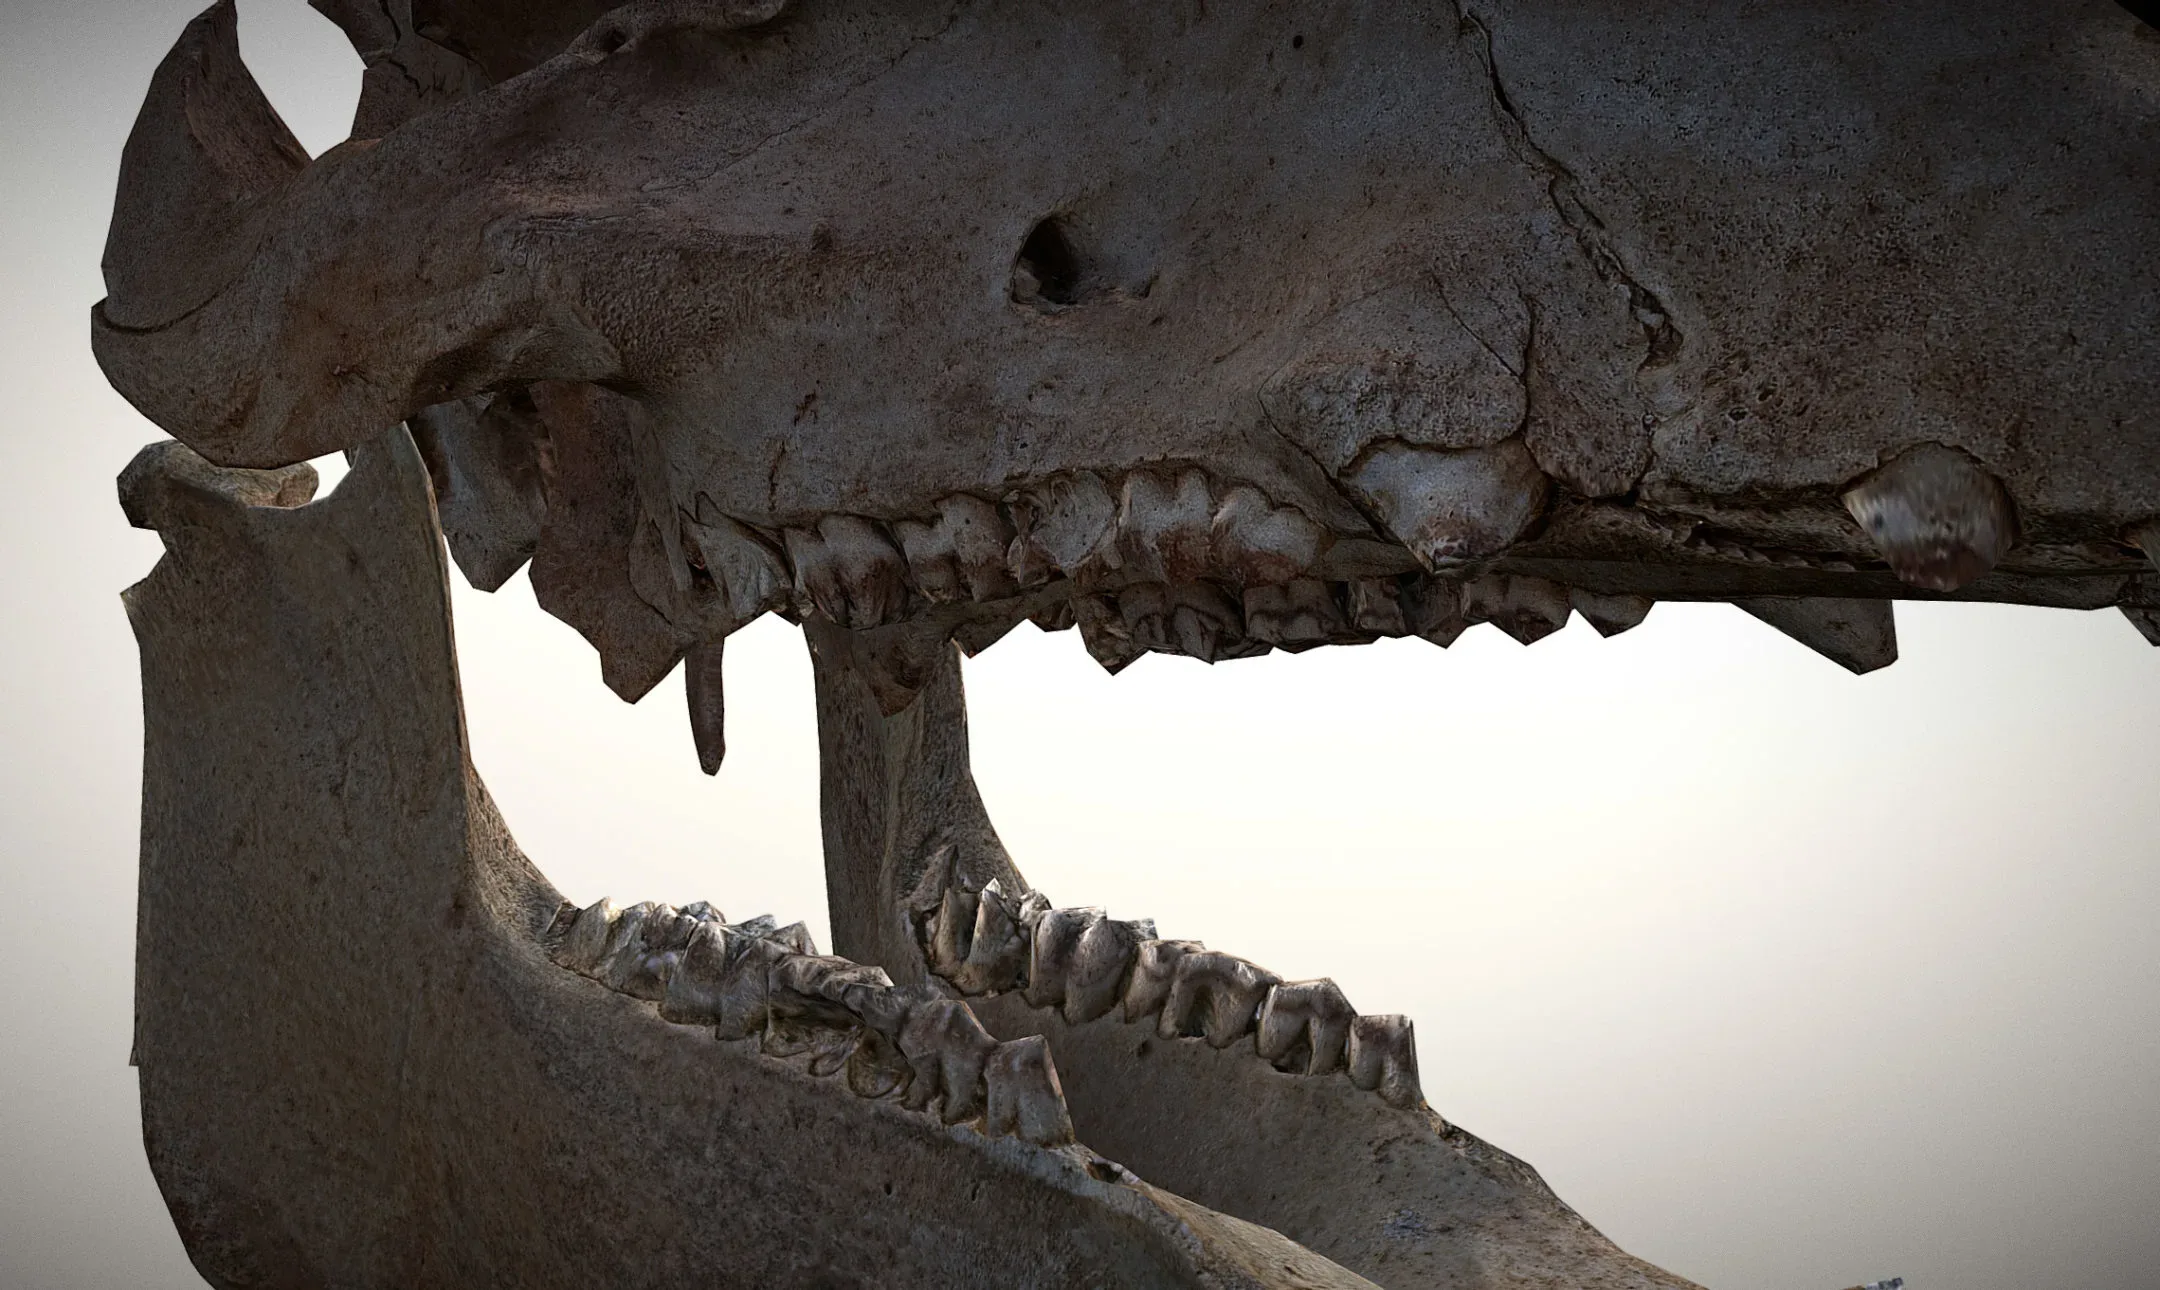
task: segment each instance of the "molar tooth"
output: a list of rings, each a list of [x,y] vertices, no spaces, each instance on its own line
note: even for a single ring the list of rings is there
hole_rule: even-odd
[[[985,1133],[989,1136],[1013,1135],[1038,1146],[1060,1146],[1074,1141],[1073,1128],[1060,1081],[1046,1040],[1041,1036],[1030,1036],[999,1044],[986,1060],[984,1074],[986,1090]]]
[[[1088,924],[1078,938],[1065,972],[1063,1015],[1067,1023],[1079,1024],[1095,1020],[1109,1014],[1116,1007],[1125,989],[1127,972],[1143,942],[1154,939],[1155,929],[1152,921],[1134,922],[1101,918]]]
[[[1225,1048],[1252,1031],[1259,1006],[1281,977],[1240,958],[1216,951],[1196,951],[1183,954],[1176,962],[1169,991],[1158,1020],[1157,1034],[1164,1038],[1200,1035],[1214,1048]]]
[[[715,585],[728,617],[737,627],[787,603],[793,581],[782,558],[762,539],[741,523],[719,513],[709,500],[701,495],[698,501],[699,518],[687,522],[690,535],[707,573]]]
[[[2015,507],[2000,481],[1963,452],[1929,442],[1906,450],[1843,494],[1847,508],[1900,578],[1915,585],[1943,592],[1959,590],[1987,573],[2019,540]]]
[[[635,942],[626,942],[609,963],[606,983],[616,990],[641,998],[657,1001],[663,998],[667,979],[678,963],[700,921],[694,917],[684,917],[672,905],[658,904],[652,906],[643,921],[639,936]]]
[[[892,525],[915,587],[933,604],[956,603],[967,599],[967,589],[959,568],[950,533],[939,524],[912,520],[899,520]]]
[[[1162,1010],[1172,991],[1178,961],[1189,954],[1203,952],[1204,946],[1199,941],[1149,939],[1137,944],[1130,981],[1123,998],[1123,1019],[1130,1024],[1155,1015]]]
[[[1331,1073],[1343,1064],[1346,1046],[1356,1012],[1331,978],[1281,984],[1271,989],[1259,1012],[1256,1045],[1258,1055],[1281,1068],[1315,1076]]]
[[[1048,909],[1033,924],[1030,940],[1030,958],[1024,997],[1031,1006],[1042,1008],[1063,1006],[1067,996],[1067,979],[1086,932],[1103,919],[1102,909],[1090,908]]]
[[[1146,469],[1133,471],[1124,481],[1118,520],[1118,541],[1125,568],[1135,577],[1161,582],[1191,582],[1209,573],[1213,504],[1207,479],[1199,470],[1187,469],[1170,481]]]
[[[1254,647],[1243,630],[1239,607],[1208,583],[1180,583],[1171,585],[1172,612],[1170,622],[1171,635],[1179,652],[1209,662],[1264,653],[1265,647]]]
[[[1349,626],[1327,583],[1312,579],[1298,579],[1282,585],[1248,587],[1242,596],[1246,629],[1251,639],[1296,653],[1343,637]]]
[[[1090,471],[1048,481],[1015,496],[1012,507],[1019,531],[1008,548],[1008,570],[1020,587],[1039,585],[1054,571],[1072,579],[1119,566],[1114,540],[1117,506],[1104,482]]]
[[[1891,601],[1836,598],[1766,597],[1735,600],[1733,604],[1854,673],[1863,674],[1889,665],[1897,659],[1894,609]]]
[[[1518,540],[1543,513],[1549,482],[1521,440],[1509,439],[1483,448],[1444,450],[1391,441],[1367,453],[1341,477],[1428,570],[1439,570],[1498,555]]]
[[[1401,600],[1399,583],[1393,578],[1365,578],[1347,583],[1348,621],[1357,631],[1383,637],[1398,637],[1410,634]]]
[[[723,640],[713,640],[693,645],[685,656],[685,687],[690,725],[701,768],[706,775],[716,775],[725,755],[724,695],[722,680]]]
[[[883,969],[832,956],[806,954],[789,956],[775,962],[768,974],[769,1009],[772,1017],[807,1021],[831,1027],[850,1027],[859,1020],[848,1000],[851,989],[859,994],[866,989],[890,989],[893,983]]]
[[[1028,961],[1029,945],[1005,898],[994,882],[986,886],[976,903],[976,917],[964,963],[950,980],[966,995],[997,993],[1022,985]]]
[[[764,937],[795,953],[815,956],[819,952],[805,923],[799,921],[764,933]],[[763,921],[770,923],[771,919],[767,916]]]
[[[1632,595],[1600,595],[1577,589],[1569,589],[1570,604],[1602,637],[1609,638],[1639,625],[1647,616],[1656,603],[1650,598]]]
[[[1471,623],[1464,613],[1464,586],[1455,579],[1426,576],[1410,579],[1404,595],[1406,624],[1412,634],[1444,648],[1452,644]]]
[[[983,1072],[988,1057],[998,1046],[962,1000],[934,998],[909,1009],[897,1043],[913,1074],[902,1102],[912,1110],[926,1110],[942,1096],[941,1118],[949,1125],[973,1118],[982,1112]]]
[[[660,1005],[661,1018],[675,1023],[715,1025],[721,1018],[721,996],[733,954],[724,924],[700,919],[674,971],[669,974]]]
[[[607,942],[589,975],[615,988],[614,983],[634,971],[636,957],[642,956],[645,924],[658,907],[650,901],[638,903],[624,910],[613,922]]]
[[[1490,622],[1525,646],[1563,629],[1572,610],[1566,587],[1541,578],[1512,575],[1495,575],[1471,580],[1464,586],[1464,611],[1468,622]]]
[[[1105,595],[1096,594],[1075,597],[1070,601],[1086,650],[1104,669],[1114,675],[1146,651],[1133,641],[1118,603]]]
[[[743,938],[739,951],[734,945],[727,946],[730,956],[717,989],[711,991],[716,1039],[733,1040],[762,1034],[769,1021],[769,970],[791,955],[783,944],[765,937]]]
[[[619,914],[612,900],[604,898],[581,910],[554,955],[555,962],[564,967],[589,976],[595,975],[608,945],[613,926]]]
[[[725,917],[708,901],[700,900],[681,907],[679,914],[703,921],[725,923]]]
[[[1302,576],[1318,559],[1324,534],[1322,528],[1293,507],[1277,507],[1256,488],[1241,484],[1227,490],[1213,518],[1210,530],[1215,564],[1241,586],[1280,585]]]
[[[873,522],[857,515],[833,514],[819,518],[814,531],[794,527],[785,531],[789,557],[795,566],[797,608],[807,605],[837,625],[861,631],[897,620],[905,614],[907,599],[905,562]]]
[[[1347,1047],[1348,1074],[1353,1084],[1360,1089],[1377,1092],[1388,1105],[1407,1108],[1423,1102],[1418,1076],[1413,1030],[1409,1017],[1398,1015],[1358,1016],[1350,1025]]]
[[[898,1043],[910,1009],[935,997],[926,986],[887,987],[868,982],[852,982],[842,988],[842,1000],[860,1024],[860,1037],[846,1065],[847,1084],[852,1092],[864,1098],[884,1098],[905,1086],[911,1078],[911,1067]]]

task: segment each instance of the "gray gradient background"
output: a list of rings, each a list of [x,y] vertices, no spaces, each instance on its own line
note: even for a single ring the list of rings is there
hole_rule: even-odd
[[[2160,659],[2118,615],[1951,606],[1901,609],[1905,661],[1857,680],[1728,607],[1663,606],[1635,633],[1604,643],[1580,623],[1530,651],[1482,628],[1445,653],[1412,641],[1225,665],[1150,657],[1111,683],[1072,637],[1021,632],[969,666],[979,778],[1025,872],[1061,903],[1100,903],[1298,976],[1333,974],[1364,1009],[1412,1013],[1434,1106],[1536,1164],[1563,1195],[1627,1248],[1717,1288],[1828,1290],[1899,1273],[1917,1290],[2160,1287],[2160,796],[2154,790]],[[105,387],[87,351],[87,323],[118,152],[155,62],[201,0],[13,0],[0,59],[6,187],[0,535],[0,891],[7,970],[0,996],[0,1288],[198,1286],[144,1165],[128,1051],[140,725],[134,650],[116,594],[156,559],[156,539],[127,529],[113,501],[112,476],[154,432]],[[675,680],[633,709],[605,694],[584,644],[536,610],[522,576],[493,598],[458,589],[458,630],[477,760],[527,848],[573,898],[711,898],[737,917],[767,910],[822,923],[813,717],[807,663],[794,630],[768,618],[730,647],[730,762],[717,782],[697,775]],[[313,150],[341,138],[359,68],[332,28],[295,0],[243,0],[243,45],[269,92]]]

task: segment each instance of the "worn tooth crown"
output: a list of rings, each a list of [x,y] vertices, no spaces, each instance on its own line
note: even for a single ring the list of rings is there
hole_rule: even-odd
[[[1024,982],[1030,949],[1022,925],[994,880],[977,898],[974,925],[962,963],[950,979],[966,994],[984,994],[1015,988]]]
[[[929,1110],[935,1101],[943,1120],[950,1125],[974,1118],[982,1112],[982,1086],[984,1067],[991,1052],[998,1046],[963,1001],[952,999],[933,999],[910,1008],[897,1045],[911,1066],[912,1078],[903,1096],[904,1104],[915,1110]]]
[[[1201,1035],[1214,1048],[1227,1048],[1252,1030],[1258,1009],[1280,977],[1241,958],[1217,951],[1194,950],[1176,957],[1170,987],[1158,1018],[1157,1033],[1163,1038]]]
[[[612,900],[603,897],[579,912],[554,955],[555,961],[562,966],[587,975],[593,974],[605,953],[618,912]]]
[[[1190,940],[1167,940],[1151,939],[1140,942],[1135,953],[1130,981],[1123,998],[1123,1018],[1128,1023],[1155,1016],[1170,998],[1178,962],[1185,955],[1205,950],[1201,942]]]
[[[1358,1016],[1350,1025],[1346,1052],[1349,1078],[1357,1088],[1378,1092],[1383,1101],[1398,1107],[1413,1107],[1423,1101],[1419,1084],[1412,1023],[1408,1017],[1397,1015]]]
[[[1154,938],[1153,924],[1100,918],[1088,923],[1083,929],[1072,952],[1065,974],[1063,1014],[1067,1022],[1082,1023],[1102,1018],[1116,1008],[1124,995],[1128,972],[1136,960],[1140,944]]]
[[[1543,513],[1549,485],[1546,477],[1519,438],[1485,447],[1449,450],[1389,441],[1367,452],[1341,477],[1427,569],[1436,571],[1497,556],[1523,536]]]
[[[1271,987],[1259,1011],[1256,1038],[1257,1055],[1285,1069],[1312,1076],[1329,1074],[1343,1066],[1348,1038],[1357,1014],[1335,982],[1325,978],[1317,980],[1281,983]]]
[[[1015,1136],[1040,1146],[1057,1146],[1073,1142],[1074,1134],[1069,1112],[1047,1041],[1042,1036],[1031,1036],[999,1044],[985,1061],[986,1131],[991,1136]]]
[[[1092,927],[1103,920],[1103,911],[1097,908],[1046,909],[1033,923],[1030,935],[1028,972],[1024,996],[1031,1006],[1054,1008],[1061,1007],[1067,998],[1067,980],[1084,936]]]

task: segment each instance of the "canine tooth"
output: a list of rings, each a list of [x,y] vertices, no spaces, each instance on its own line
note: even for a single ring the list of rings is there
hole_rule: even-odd
[[[1422,1101],[1417,1069],[1413,1029],[1410,1018],[1399,1015],[1358,1016],[1351,1024],[1346,1049],[1349,1079],[1358,1088],[1379,1093],[1383,1101],[1398,1107],[1413,1107]]]
[[[1846,507],[1899,577],[1908,583],[1939,591],[1956,591],[1986,574],[2017,541],[2018,525],[2015,507],[2000,481],[1964,453],[1931,442],[1908,449],[1844,493]]]
[[[1468,622],[1489,622],[1526,646],[1564,628],[1572,609],[1566,587],[1544,579],[1512,575],[1496,575],[1469,580],[1464,586],[1464,613]]]
[[[1065,1003],[1067,978],[1086,931],[1103,919],[1103,911],[1097,908],[1048,909],[1034,922],[1030,938],[1028,974],[1023,996],[1030,1005],[1037,1007],[1060,1007]]]
[[[988,1136],[1012,1135],[1039,1146],[1061,1146],[1074,1140],[1072,1123],[1048,1044],[1042,1036],[1030,1036],[999,1044],[986,1059],[984,1073],[986,1093],[985,1131]]]
[[[1356,1013],[1334,981],[1324,979],[1282,983],[1273,987],[1260,1007],[1256,1038],[1257,1055],[1282,1068],[1309,1075],[1325,1075],[1343,1065],[1347,1042]]]
[[[1029,951],[1028,942],[1005,897],[994,882],[986,886],[977,901],[975,922],[964,962],[950,980],[965,994],[974,995],[995,993],[1015,988],[1024,981]]]
[[[1347,583],[1348,621],[1359,632],[1388,637],[1400,637],[1410,633],[1401,600],[1399,583],[1393,578],[1368,578]]]
[[[685,657],[685,687],[690,726],[701,769],[709,776],[717,774],[725,755],[724,694],[722,680],[723,640],[712,640],[691,646]]]
[[[1283,584],[1299,577],[1317,562],[1324,533],[1320,527],[1295,508],[1276,506],[1256,488],[1240,484],[1227,490],[1213,518],[1211,532],[1214,562],[1228,577],[1246,587]]]
[[[1897,652],[1893,601],[1835,598],[1766,597],[1735,600],[1734,605],[1856,674],[1864,674],[1896,662]]]
[[[1426,576],[1410,579],[1404,593],[1406,625],[1412,634],[1444,648],[1452,644],[1471,623],[1464,611],[1464,588],[1462,582],[1452,579]]]
[[[731,622],[739,627],[787,603],[792,583],[786,564],[770,546],[745,526],[728,517],[714,513],[710,502],[701,497],[699,503],[700,518],[689,522],[688,529],[706,571],[714,583]]]
[[[1298,579],[1282,585],[1247,587],[1243,594],[1243,611],[1247,633],[1254,640],[1295,652],[1342,638],[1349,626],[1327,583],[1312,579]]]
[[[1197,470],[1185,470],[1172,481],[1147,470],[1132,471],[1124,481],[1118,519],[1118,540],[1124,568],[1137,578],[1161,582],[1191,582],[1209,573],[1213,504],[1207,478]]]
[[[1154,938],[1154,924],[1100,918],[1088,924],[1082,931],[1068,961],[1065,973],[1063,1015],[1067,1023],[1080,1024],[1106,1016],[1117,1006],[1124,991],[1128,969],[1134,961],[1140,944]]]
[[[1129,1024],[1158,1014],[1168,1000],[1173,987],[1178,961],[1189,954],[1203,952],[1204,946],[1198,941],[1149,939],[1137,944],[1130,980],[1123,997],[1123,1020]]]
[[[1073,579],[1102,567],[1117,568],[1114,538],[1117,506],[1104,482],[1092,472],[1080,472],[1023,492],[1013,500],[1020,531],[1009,548],[1008,569],[1020,587],[1039,585],[1053,571]]]
[[[1202,1035],[1213,1048],[1225,1048],[1252,1031],[1259,1007],[1281,977],[1238,957],[1215,951],[1193,951],[1180,956],[1175,964],[1171,985],[1158,1019],[1157,1034],[1163,1038]]]
[[[611,899],[603,898],[580,911],[555,953],[555,961],[561,966],[586,975],[594,975],[607,948],[614,923],[620,915]]]
[[[1569,589],[1570,605],[1603,637],[1609,638],[1640,625],[1656,603],[1647,597],[1631,595],[1600,595],[1577,589]]]
[[[1371,451],[1345,473],[1343,479],[1426,568],[1435,571],[1498,555],[1518,540],[1543,513],[1549,483],[1525,445],[1516,438],[1481,448],[1447,450],[1390,442]]]
[[[855,515],[833,514],[819,518],[814,530],[792,528],[785,531],[789,557],[795,567],[797,608],[807,606],[839,626],[861,631],[900,619],[906,610],[906,568],[901,556],[871,521]]]
[[[982,1113],[983,1066],[998,1043],[988,1034],[962,1000],[934,998],[910,1008],[899,1036],[899,1047],[913,1074],[902,1101],[912,1110],[927,1110],[932,1102],[942,1098],[941,1117],[947,1125],[971,1119]]]

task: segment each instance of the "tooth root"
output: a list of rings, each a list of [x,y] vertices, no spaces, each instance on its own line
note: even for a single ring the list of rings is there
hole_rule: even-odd
[[[723,640],[713,640],[693,645],[685,656],[685,686],[690,726],[701,769],[709,776],[717,774],[725,756],[725,722],[723,676]]]
[[[1065,1003],[1067,982],[1073,961],[1088,930],[1103,919],[1103,911],[1097,908],[1048,909],[1034,922],[1029,939],[1029,964],[1023,996],[1030,1005],[1039,1008],[1059,1008]]]
[[[699,497],[699,519],[688,523],[690,536],[725,608],[730,631],[757,619],[767,611],[785,606],[793,583],[785,563],[775,551],[747,527],[717,512],[710,500]]]
[[[1356,1013],[1336,983],[1328,979],[1279,984],[1270,990],[1259,1012],[1255,1047],[1260,1057],[1286,1069],[1295,1069],[1312,1076],[1329,1074],[1344,1064],[1347,1042]]]
[[[602,898],[579,912],[553,956],[558,965],[586,975],[594,974],[607,948],[614,924],[619,915],[612,899]]]
[[[1232,580],[1245,587],[1283,584],[1299,578],[1317,562],[1324,535],[1322,528],[1295,508],[1275,506],[1266,496],[1250,486],[1241,485],[1228,489],[1212,520],[1211,535],[1215,565]]]
[[[1964,453],[1938,444],[1923,444],[1907,450],[1845,492],[1845,505],[1898,576],[1908,583],[1938,591],[1956,591],[1987,573],[2017,543],[2018,525],[2015,507],[2001,482]]]
[[[1124,479],[1118,518],[1118,544],[1124,567],[1133,577],[1161,582],[1195,581],[1209,572],[1213,503],[1206,478],[1196,470],[1183,471],[1172,481],[1147,470],[1135,470]]]
[[[1153,938],[1153,925],[1102,918],[1088,924],[1078,939],[1065,973],[1063,1015],[1068,1023],[1079,1024],[1099,1019],[1117,1007],[1126,989],[1128,970],[1135,961],[1140,943]]]
[[[1656,603],[1650,598],[1632,595],[1600,595],[1570,588],[1569,595],[1570,605],[1603,637],[1609,638],[1639,625],[1647,616]]]
[[[1428,570],[1437,571],[1498,555],[1523,536],[1543,512],[1549,485],[1526,446],[1517,438],[1482,448],[1447,450],[1391,442],[1369,452],[1342,477],[1389,530]]]
[[[1313,579],[1300,579],[1282,585],[1247,588],[1242,599],[1247,632],[1252,639],[1295,653],[1345,636],[1349,626],[1327,583]]]
[[[1077,579],[1118,565],[1114,539],[1118,506],[1102,480],[1091,472],[1080,472],[1015,496],[1012,506],[1020,529],[1009,548],[1008,567],[1017,585],[1024,587],[1038,585],[1054,574]]]
[[[1377,1092],[1388,1105],[1405,1108],[1419,1105],[1423,1099],[1419,1083],[1412,1023],[1408,1017],[1397,1015],[1360,1016],[1351,1023],[1346,1048],[1349,1079],[1358,1089]]]
[[[1459,580],[1427,576],[1411,579],[1404,594],[1406,624],[1410,633],[1444,648],[1452,644],[1470,624],[1464,609],[1464,586]]]
[[[1023,982],[1028,961],[1029,946],[1004,897],[994,883],[984,889],[976,903],[976,919],[965,960],[951,981],[965,994],[976,995],[995,993],[1019,987]]]
[[[1060,1146],[1074,1141],[1073,1128],[1061,1085],[1046,1039],[1041,1036],[1030,1036],[999,1044],[985,1062],[986,1109],[984,1130],[988,1136],[1016,1136],[1038,1146]]]
[[[1529,645],[1564,628],[1572,609],[1567,588],[1545,579],[1512,575],[1498,575],[1473,579],[1464,585],[1464,612],[1467,622],[1489,622],[1522,644]]]
[[[1123,1018],[1129,1024],[1157,1015],[1168,1000],[1173,986],[1178,961],[1186,955],[1204,950],[1204,946],[1198,941],[1150,939],[1140,942],[1136,949],[1130,981],[1123,998]]]
[[[899,1037],[899,1048],[910,1064],[912,1075],[903,1103],[913,1110],[928,1110],[934,1101],[941,1101],[940,1116],[948,1125],[975,1118],[982,1113],[984,1065],[997,1044],[961,1000],[936,999],[911,1007]]]
[[[1236,956],[1214,951],[1192,951],[1177,958],[1172,974],[1172,982],[1158,1018],[1157,1032],[1160,1037],[1203,1036],[1212,1048],[1226,1048],[1253,1030],[1258,1009],[1280,977]]]
[[[1348,619],[1350,626],[1359,632],[1384,637],[1398,637],[1410,634],[1400,595],[1400,587],[1394,578],[1353,580],[1347,584]]]
[[[1733,602],[1741,609],[1858,675],[1890,665],[1897,657],[1893,601],[1825,598],[1768,597],[1743,599]]]
[[[979,897],[956,883],[946,889],[935,917],[929,952],[929,966],[936,974],[949,980],[957,976],[965,967],[972,944],[978,913]]]

